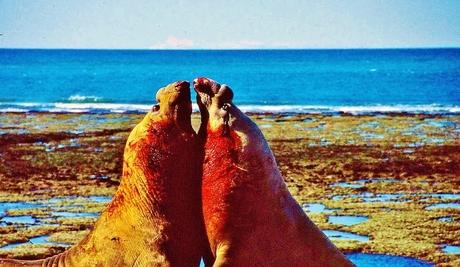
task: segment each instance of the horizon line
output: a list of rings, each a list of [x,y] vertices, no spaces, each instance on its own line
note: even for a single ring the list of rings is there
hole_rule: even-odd
[[[175,48],[172,47],[168,48],[151,48],[147,47],[141,48],[121,48],[99,47],[77,47],[73,48],[65,47],[0,47],[0,49],[23,50],[123,50],[164,51],[169,51],[173,50],[182,51],[213,50],[219,51],[224,50],[230,50],[228,51],[237,50],[388,50],[395,49],[393,50],[404,49],[460,49],[460,46],[415,46],[411,47],[407,46],[398,47],[393,47],[251,47],[243,48],[245,47],[213,48],[179,48],[181,47]]]

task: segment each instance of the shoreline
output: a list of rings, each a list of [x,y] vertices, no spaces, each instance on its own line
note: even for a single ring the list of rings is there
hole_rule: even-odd
[[[378,104],[356,105],[311,105],[289,104],[243,104],[237,105],[243,112],[253,114],[289,114],[312,115],[359,116],[391,116],[414,115],[455,116],[460,116],[460,106],[436,104]],[[144,114],[150,110],[152,104],[143,104],[105,102],[105,99],[94,96],[90,96],[72,95],[68,100],[49,103],[33,103],[7,102],[9,101],[0,102],[0,113],[52,113],[100,114],[105,115],[112,114]],[[192,108],[194,113],[198,113],[199,109],[197,104],[193,101]]]
[[[460,246],[460,239],[456,233],[460,231],[460,216],[457,208],[427,208],[437,204],[460,203],[460,169],[460,160],[460,115],[420,114],[392,114],[368,115],[247,112],[258,125],[267,139],[290,191],[307,212],[309,216],[322,230],[341,231],[369,237],[369,241],[343,240],[332,240],[345,253],[377,253],[415,257],[427,261],[443,264],[460,264],[460,254],[448,254],[442,251],[442,245]],[[124,144],[131,129],[145,114],[111,113],[107,114],[31,112],[27,113],[0,113],[0,202],[34,201],[73,196],[113,195],[119,183]],[[4,225],[0,222],[0,246],[33,237],[37,233],[77,233],[86,230],[91,224],[91,220],[75,221],[50,229],[37,228],[35,233],[16,224]],[[350,225],[330,222],[331,216],[355,216],[368,217],[366,221]],[[31,255],[17,249],[7,253],[0,251],[0,256],[17,257],[39,257],[51,251],[45,244],[45,252]],[[29,215],[39,219],[41,210],[11,210],[5,216]],[[199,114],[193,113],[192,118],[193,127],[196,131],[200,122]],[[325,206],[321,212],[311,212],[311,208],[319,205]],[[90,210],[91,203],[87,203],[81,212]]]

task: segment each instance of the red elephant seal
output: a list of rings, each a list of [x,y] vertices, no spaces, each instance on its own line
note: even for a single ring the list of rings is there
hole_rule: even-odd
[[[190,84],[184,80],[169,85],[159,90],[157,94],[158,103],[131,132],[125,147],[122,180],[113,198],[96,222],[92,230],[81,242],[62,253],[42,260],[28,261],[0,259],[0,266],[73,267],[115,267],[119,266],[198,267],[201,259],[206,238],[202,216],[201,197],[201,180],[196,157],[196,135],[191,125],[191,115]]]
[[[209,78],[198,78],[194,80],[194,88],[197,93],[197,100],[202,116],[202,124],[198,135],[202,140],[204,148],[202,191],[202,203],[206,230],[212,253],[215,258],[214,267],[224,266],[241,267],[257,266],[322,267],[337,267],[356,266],[343,255],[308,217],[287,189],[268,144],[258,126],[232,103],[233,93],[229,86],[219,84]]]

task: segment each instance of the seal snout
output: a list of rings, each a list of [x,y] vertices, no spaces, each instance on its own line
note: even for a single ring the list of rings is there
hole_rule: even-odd
[[[173,84],[174,85],[170,87],[168,91],[170,91],[167,93],[177,93],[179,96],[184,95],[184,97],[189,98],[190,96],[190,84],[188,81],[182,80],[184,81],[178,81]]]
[[[193,84],[195,90],[199,93],[203,93],[212,96],[218,93],[220,89],[220,84],[213,80],[208,78],[202,77],[194,79]]]
[[[178,81],[176,82],[174,87],[176,91],[180,91],[189,90],[190,86],[190,83],[188,81],[182,80],[184,81]]]

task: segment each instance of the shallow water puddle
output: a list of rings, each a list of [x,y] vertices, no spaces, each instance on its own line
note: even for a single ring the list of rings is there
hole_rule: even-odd
[[[441,199],[460,199],[460,194],[456,194],[442,193],[435,193],[431,194],[423,194],[424,196],[431,197],[437,197]]]
[[[336,211],[341,211],[341,209],[327,209],[325,205],[324,204],[314,203],[308,204],[304,203],[302,206],[302,208],[305,212],[310,213],[330,213]]]
[[[51,211],[51,216],[57,217],[70,218],[74,218],[91,217],[97,217],[101,214],[100,213],[82,212],[76,212],[58,211],[53,211],[52,213]]]
[[[352,261],[357,267],[376,267],[374,266],[383,267],[430,267],[435,266],[435,264],[419,260],[415,258],[410,257],[396,256],[380,254],[373,254],[355,253],[350,254],[346,254],[346,257]]]
[[[401,199],[409,195],[401,194],[378,194],[368,193],[364,193],[362,194],[354,194],[344,195],[334,196],[333,195],[332,200],[343,200],[344,198],[361,199],[365,202],[391,202],[402,203]]]
[[[348,182],[340,182],[331,184],[329,187],[334,187],[353,188],[361,188],[367,183],[394,183],[398,181],[396,179],[386,178],[376,178],[374,179],[366,179]]]
[[[46,200],[33,202],[0,202],[0,225],[15,224],[24,224],[45,225],[45,223],[38,221],[30,215],[20,216],[5,216],[8,210],[19,210],[39,208],[51,209],[51,215],[49,219],[52,217],[69,218],[94,217],[98,217],[100,213],[94,212],[73,212],[65,211],[65,209],[80,208],[84,208],[88,202],[107,203],[113,198],[104,196],[92,196],[90,197],[84,197],[54,198]],[[59,211],[54,209],[59,208]]]
[[[42,201],[48,206],[50,206],[49,203],[68,202],[82,202],[91,201],[101,203],[107,203],[111,201],[112,197],[102,196],[91,196],[89,197],[78,197],[58,198],[52,198],[48,200]]]
[[[32,216],[28,215],[26,216],[7,216],[0,219],[0,223],[13,224],[35,224],[36,222],[36,221]]]
[[[460,194],[441,193],[421,194],[375,194],[367,192],[368,193],[340,195],[334,196],[333,195],[332,200],[343,200],[344,198],[361,199],[365,202],[398,202],[396,203],[408,202],[408,200],[402,200],[411,197],[435,198],[446,199],[451,199],[453,200],[460,199]],[[440,203],[442,204],[435,204],[441,207],[447,204],[447,207],[451,207],[458,208],[460,204],[458,203]]]
[[[357,182],[340,182],[331,184],[330,187],[335,187],[352,188],[361,188],[363,187],[365,183],[360,181],[355,181]]]
[[[349,226],[361,223],[366,221],[369,220],[369,217],[363,216],[329,216],[328,218],[328,222],[334,224],[339,224],[347,226]]]
[[[49,241],[46,240],[51,236],[47,235],[43,235],[45,236],[40,236],[32,238],[27,242],[21,243],[17,243],[8,245],[0,248],[0,250],[5,250],[12,249],[19,246],[29,244],[46,244],[64,246],[70,246],[70,245],[65,243],[61,243]]]
[[[0,216],[4,215],[7,210],[20,209],[40,208],[44,208],[46,206],[45,205],[38,203],[17,202],[16,202],[0,202]]]
[[[349,259],[358,267],[396,267],[394,266],[401,267],[433,267],[435,264],[430,263],[413,258],[410,257],[396,256],[380,254],[373,254],[355,253],[344,255]],[[200,264],[200,267],[205,267],[203,259]]]
[[[441,245],[443,246],[442,251],[443,251],[448,254],[460,254],[460,246],[448,245]]]
[[[460,209],[460,203],[439,203],[426,207],[425,209],[429,210],[433,209],[448,208],[453,208]]]
[[[356,240],[360,242],[367,242],[371,239],[367,236],[363,236],[352,233],[336,230],[323,230],[323,232],[328,238],[332,239],[351,240]]]
[[[52,217],[67,218],[98,217],[100,214],[96,212],[75,212],[65,211],[65,209],[80,208],[84,208],[85,204],[98,203],[108,203],[113,198],[104,196],[94,196],[90,197],[80,197],[58,198],[54,198],[46,200],[37,201],[32,203],[20,202],[0,202],[0,226],[10,224],[43,225],[54,225],[52,224],[45,223],[41,220],[51,219]],[[43,208],[52,210],[49,218],[41,218],[37,220],[33,217],[29,215],[23,216],[3,216],[9,210],[17,210],[32,209],[35,208]],[[48,241],[49,235],[32,238],[27,242],[8,245],[0,248],[0,250],[9,249],[22,245],[31,243],[34,244],[52,244],[62,246],[70,246],[67,244]],[[56,210],[58,207],[59,211]]]
[[[451,217],[444,217],[437,219],[442,222],[453,222],[453,218]]]

